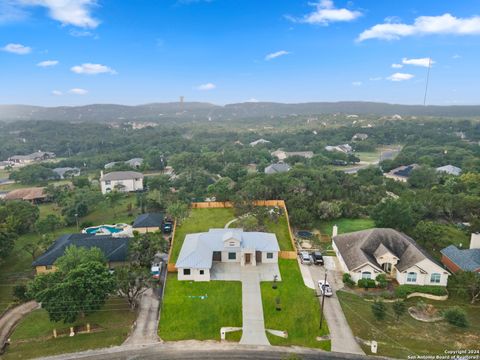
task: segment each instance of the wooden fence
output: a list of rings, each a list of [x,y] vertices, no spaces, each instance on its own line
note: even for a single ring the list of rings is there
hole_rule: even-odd
[[[253,206],[279,207],[283,209],[286,217],[288,230],[290,235],[290,239],[293,249],[296,249],[294,238],[289,219],[288,211],[284,200],[258,200],[253,202]],[[200,202],[192,203],[191,206],[192,209],[221,208],[233,208],[234,204],[231,202],[227,201],[225,202]],[[172,236],[172,240],[170,249],[169,253],[168,270],[170,272],[177,272],[175,265],[172,261],[171,256],[175,238],[176,223],[175,221]],[[279,251],[279,257],[283,259],[295,259],[297,255],[297,251]]]

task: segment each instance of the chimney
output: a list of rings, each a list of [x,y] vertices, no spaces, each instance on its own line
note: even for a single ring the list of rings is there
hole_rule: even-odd
[[[104,174],[102,169],[100,172],[100,179],[103,178]]]
[[[471,236],[470,249],[480,249],[480,233],[478,232],[476,233],[472,233]]]
[[[332,238],[338,235],[338,226],[336,225],[334,225],[332,229]]]

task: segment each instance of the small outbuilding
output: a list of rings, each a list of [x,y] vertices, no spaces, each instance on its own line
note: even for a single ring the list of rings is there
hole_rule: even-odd
[[[134,231],[141,233],[145,233],[156,232],[161,231],[164,220],[164,215],[161,213],[146,213],[138,216],[134,222],[132,226]]]

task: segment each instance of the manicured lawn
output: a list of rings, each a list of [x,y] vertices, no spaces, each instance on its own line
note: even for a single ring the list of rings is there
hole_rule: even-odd
[[[52,355],[83,350],[120,345],[126,338],[136,317],[136,313],[130,311],[127,302],[123,299],[113,298],[108,301],[103,309],[73,324],[53,323],[49,321],[47,312],[41,309],[31,313],[21,321],[11,337],[11,343],[6,354],[4,355],[5,359],[26,359],[35,357]],[[56,328],[59,335],[67,333],[70,326],[84,325],[88,322],[92,326],[92,333],[77,334],[73,337],[64,336],[53,338],[53,329]]]
[[[232,208],[215,208],[213,209],[191,209],[189,217],[183,221],[181,225],[176,227],[175,237],[172,252],[172,257],[171,262],[175,262],[178,257],[186,235],[190,233],[204,232],[209,230],[211,228],[222,228],[231,220],[235,218]]]
[[[220,328],[224,326],[242,327],[242,302],[241,283],[221,281],[201,282],[177,281],[177,274],[169,274],[168,277],[160,320],[159,335],[162,339],[171,341],[191,339],[204,340],[220,340]],[[241,332],[229,335],[228,339],[239,340]],[[206,299],[197,297],[206,295]]]
[[[477,349],[480,342],[480,305],[475,306],[452,299],[443,302],[423,299],[426,303],[433,304],[439,311],[458,304],[467,311],[467,316],[471,327],[464,330],[450,325],[444,321],[433,323],[428,323],[417,321],[407,314],[401,317],[398,323],[395,319],[391,304],[386,303],[387,309],[387,318],[382,321],[376,321],[371,312],[371,303],[364,300],[359,296],[341,291],[337,293],[343,309],[354,335],[364,340],[375,340],[379,343],[378,348],[378,355],[399,358],[405,358],[409,355],[429,355],[444,354],[444,350],[463,349]],[[414,298],[407,300],[407,306],[413,306],[421,299]],[[366,353],[370,355],[370,347],[362,346]]]
[[[319,329],[320,315],[320,305],[318,300],[314,295],[314,291],[304,286],[300,271],[296,260],[290,260],[280,259],[279,263],[282,281],[278,282],[278,289],[272,289],[272,282],[265,282],[261,283],[262,298],[264,311],[265,327],[270,329],[288,331],[288,338],[286,339],[268,334],[269,341],[273,345],[294,345],[321,348],[328,350],[330,349],[330,341],[317,341],[315,337],[329,334],[327,325],[324,321],[322,330]],[[277,312],[275,302],[279,296],[282,310]]]
[[[368,229],[375,227],[373,220],[366,218],[360,218],[354,219],[342,218],[338,219],[329,221],[320,221],[316,223],[314,227],[318,228],[322,234],[332,235],[332,230],[334,225],[338,226],[338,234],[346,233]]]
[[[291,240],[290,235],[288,228],[287,220],[286,215],[279,218],[278,223],[271,221],[267,221],[266,224],[267,231],[275,233],[281,250],[286,251],[290,251],[294,250]]]

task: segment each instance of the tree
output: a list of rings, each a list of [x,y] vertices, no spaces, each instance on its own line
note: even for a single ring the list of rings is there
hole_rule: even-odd
[[[14,180],[23,184],[40,184],[45,182],[51,179],[55,179],[58,175],[51,169],[39,164],[35,164],[20,168],[20,169],[15,171],[10,174],[10,179]]]
[[[120,192],[115,190],[106,194],[105,197],[107,201],[112,208],[113,214],[115,218],[116,216],[116,207],[119,203],[122,198],[123,198],[123,194]]]
[[[61,272],[67,273],[72,270],[85,263],[97,262],[105,266],[106,262],[105,257],[103,253],[100,249],[95,247],[91,248],[79,247],[72,245],[65,249],[64,255],[56,260],[55,265]]]
[[[465,328],[469,326],[465,310],[457,306],[448,309],[443,312],[443,315],[446,320],[451,324],[458,327]]]
[[[39,217],[39,211],[38,207],[28,202],[24,201],[10,201],[0,206],[0,224],[6,224],[11,230],[13,232],[20,235],[30,232],[33,228],[35,223]]]
[[[150,267],[153,260],[155,256],[158,252],[167,252],[167,244],[163,237],[160,233],[147,233],[143,234],[135,233],[133,239],[131,239],[129,246],[129,255],[130,259],[133,263],[142,267]]]
[[[419,221],[411,233],[412,237],[420,244],[424,246],[428,244],[430,245],[436,243],[442,235],[443,231],[440,225],[430,221]]]
[[[1,223],[0,228],[0,261],[3,259],[7,258],[14,246],[15,241],[17,237],[17,235],[6,225]]]
[[[53,214],[49,214],[43,219],[41,219],[36,222],[35,226],[38,232],[41,234],[51,233],[62,227],[64,225],[62,219],[59,217]]]
[[[465,272],[461,271],[456,273],[454,277],[449,282],[451,289],[459,295],[463,296],[467,296],[472,304],[480,300],[480,274],[473,272],[469,271]]]
[[[187,204],[180,202],[177,201],[167,207],[167,213],[175,219],[179,225],[188,215],[188,213],[189,209]]]
[[[231,179],[224,177],[226,178],[222,178],[215,183],[208,186],[207,190],[209,194],[215,196],[217,202],[218,201],[223,202],[229,200],[230,200],[230,198],[233,194],[232,187],[233,189],[233,183]]]
[[[72,179],[72,183],[75,187],[79,188],[83,188],[91,186],[90,185],[90,181],[88,177],[84,176],[81,176],[77,177],[73,177]]]
[[[422,189],[429,189],[434,185],[438,184],[438,176],[436,170],[428,166],[422,166],[413,170],[408,178],[408,182],[412,187]]]
[[[374,316],[378,321],[383,320],[386,316],[386,307],[383,301],[379,300],[375,300],[373,304],[371,305],[371,309]]]
[[[103,263],[96,261],[90,261],[85,263],[81,263],[75,267],[66,271],[62,270],[47,274],[39,275],[34,279],[30,286],[29,291],[37,301],[42,303],[42,308],[48,312],[51,321],[69,323],[75,322],[80,317],[82,318],[102,308],[109,295],[115,291],[115,282],[107,267]]]
[[[148,270],[137,265],[129,265],[125,266],[117,267],[114,274],[115,276],[117,291],[119,295],[126,298],[132,310],[133,310],[137,307],[139,298],[148,288],[151,276]]]
[[[377,227],[386,228],[394,228],[404,232],[413,227],[414,219],[410,205],[406,201],[400,200],[388,199],[381,202],[373,209],[371,216]]]
[[[402,300],[398,300],[394,302],[393,301],[392,306],[393,310],[396,316],[396,320],[399,321],[399,318],[403,315],[404,315],[407,309],[404,301]]]
[[[32,256],[32,260],[34,260],[37,256],[37,254],[45,250],[51,245],[53,241],[53,237],[50,236],[46,234],[44,234],[39,238],[41,239],[33,239],[27,242],[23,245],[22,250],[26,252]]]

